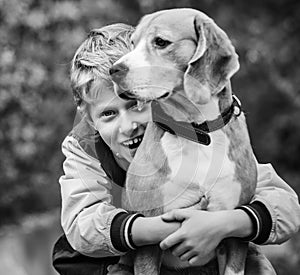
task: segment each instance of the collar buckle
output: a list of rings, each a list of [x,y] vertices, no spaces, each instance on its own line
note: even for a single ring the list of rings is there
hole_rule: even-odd
[[[237,117],[242,113],[241,102],[236,95],[232,95],[233,101],[232,105],[233,107],[233,114]]]

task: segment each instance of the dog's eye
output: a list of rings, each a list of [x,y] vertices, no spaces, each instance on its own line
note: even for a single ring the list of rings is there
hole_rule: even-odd
[[[161,49],[166,47],[171,44],[171,42],[167,40],[161,38],[161,37],[158,37],[154,38],[154,46]]]

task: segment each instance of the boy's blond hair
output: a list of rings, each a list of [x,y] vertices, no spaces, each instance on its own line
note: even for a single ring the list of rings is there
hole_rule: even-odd
[[[133,27],[125,24],[113,24],[101,28],[92,30],[89,34],[87,39],[79,46],[72,60],[70,73],[71,85],[75,102],[79,107],[90,91],[91,84],[96,80],[106,84],[111,82],[111,78],[109,74],[109,70],[112,65],[125,54],[131,50],[130,37],[134,29]]]

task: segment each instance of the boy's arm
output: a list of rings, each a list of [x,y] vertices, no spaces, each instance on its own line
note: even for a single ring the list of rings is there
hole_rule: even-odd
[[[279,244],[285,241],[299,230],[300,222],[300,208],[297,195],[276,173],[270,164],[258,164],[258,183],[256,193],[249,205],[245,205],[233,210],[219,211],[211,212],[188,209],[178,209],[167,213],[162,217],[164,221],[177,221],[182,222],[181,228],[160,243],[162,250],[169,249],[176,256],[182,256],[181,260],[191,260],[191,264],[202,262],[217,246],[223,238],[236,237],[259,244]]]
[[[297,194],[295,192],[283,179],[278,176],[271,164],[257,164],[258,172],[258,182],[255,196],[253,198],[251,204],[262,205],[268,210],[271,220],[271,229],[267,236],[262,239],[262,244],[280,244],[288,239],[299,230],[300,224],[300,207]]]
[[[68,136],[64,141],[62,145],[62,150],[66,158],[63,165],[64,174],[59,180],[61,188],[62,206],[61,223],[67,238],[73,248],[83,254],[94,257],[100,257],[124,254],[115,248],[112,242],[110,229],[111,229],[112,220],[120,213],[126,213],[125,210],[116,207],[112,205],[112,197],[111,192],[113,183],[109,179],[101,167],[99,161],[86,153],[80,146],[74,137]]]

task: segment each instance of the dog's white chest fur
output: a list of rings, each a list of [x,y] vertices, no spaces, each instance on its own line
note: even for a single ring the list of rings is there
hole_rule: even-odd
[[[161,139],[161,144],[165,154],[170,170],[167,183],[164,186],[164,201],[165,211],[177,208],[188,207],[198,202],[200,198],[205,197],[208,201],[208,210],[227,209],[232,209],[238,205],[241,192],[241,184],[235,178],[235,163],[229,159],[228,154],[230,141],[223,131],[219,130],[209,134],[212,142],[209,146],[202,145],[177,136],[172,135],[166,132]]]

